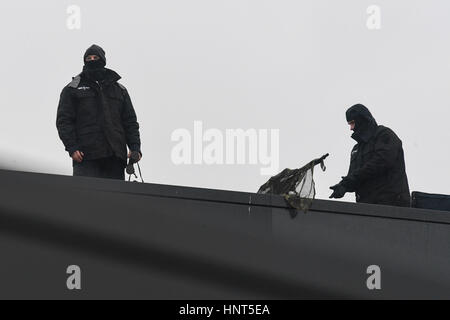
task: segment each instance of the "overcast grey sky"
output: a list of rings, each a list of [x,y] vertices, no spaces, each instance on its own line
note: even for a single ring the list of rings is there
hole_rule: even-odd
[[[329,188],[347,173],[351,148],[354,144],[344,116],[346,108],[356,103],[365,103],[379,123],[392,128],[402,140],[411,190],[449,194],[450,160],[448,119],[450,115],[450,2],[445,0],[343,1],[256,0],[82,1],[30,1],[18,1],[0,3],[1,60],[3,65],[0,83],[2,94],[0,126],[0,163],[5,167],[19,170],[72,175],[72,163],[58,136],[55,124],[57,106],[61,89],[82,69],[82,56],[87,47],[95,43],[105,48],[108,67],[118,72],[130,94],[140,123],[143,157],[141,167],[146,182],[255,192],[269,177],[260,175],[261,164],[231,165],[175,165],[170,156],[176,143],[170,139],[174,131],[183,127],[193,133],[194,121],[202,121],[204,129],[217,129],[224,133],[228,129],[279,129],[279,169],[298,167],[328,152],[327,172],[316,171],[317,198],[329,198]],[[72,4],[80,8],[81,29],[69,29],[67,8]],[[380,8],[380,29],[370,30],[366,22],[373,16],[366,11],[373,4]],[[355,201],[352,193],[344,200]]]

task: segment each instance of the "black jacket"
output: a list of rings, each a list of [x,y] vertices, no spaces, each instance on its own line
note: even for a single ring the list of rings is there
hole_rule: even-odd
[[[353,134],[353,138],[358,142],[351,151],[351,160],[348,174],[341,183],[345,187],[347,191],[356,193],[356,201],[365,203],[380,204],[399,206],[410,206],[410,193],[405,168],[404,154],[401,141],[393,131],[387,127],[376,125],[376,121],[372,121],[375,125],[367,128],[362,134]]]
[[[115,155],[126,164],[127,158],[127,144],[131,151],[140,151],[141,146],[139,128],[135,111],[128,93],[125,87],[117,82],[121,77],[112,70],[106,69],[105,77],[101,82],[93,81],[83,72],[72,80],[62,91],[57,112],[56,124],[59,136],[70,156],[77,150],[84,152],[84,160],[91,160]]]

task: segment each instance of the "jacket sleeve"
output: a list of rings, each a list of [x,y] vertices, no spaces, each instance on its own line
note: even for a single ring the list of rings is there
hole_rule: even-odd
[[[76,111],[68,88],[66,86],[61,93],[58,107],[57,111],[56,124],[59,136],[65,146],[65,150],[69,153],[69,157],[70,156],[79,149],[77,142],[75,125],[76,117]]]
[[[400,140],[398,140],[394,134],[387,130],[381,133],[376,139],[372,156],[358,169],[354,169],[350,166],[349,174],[343,178],[342,184],[347,188],[345,189],[354,191],[357,186],[365,181],[370,179],[394,167],[401,144]]]
[[[140,135],[139,128],[139,124],[137,121],[137,117],[129,95],[127,89],[122,89],[124,96],[124,105],[121,117],[122,117],[122,121],[125,132],[126,140],[128,146],[131,151],[138,151],[142,157]]]
[[[352,150],[351,153],[349,169],[346,177],[342,177],[342,181],[339,183],[344,186],[347,192],[356,192],[355,188],[357,187],[357,183],[355,183],[352,179],[351,175],[354,170],[354,166],[355,166],[354,162],[353,153],[358,150],[358,145],[355,145]]]

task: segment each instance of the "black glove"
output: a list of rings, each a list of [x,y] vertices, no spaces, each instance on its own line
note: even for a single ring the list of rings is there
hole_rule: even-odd
[[[337,184],[329,188],[333,190],[333,192],[329,198],[334,198],[338,199],[343,197],[344,196],[346,192],[346,188],[342,185],[341,184]]]

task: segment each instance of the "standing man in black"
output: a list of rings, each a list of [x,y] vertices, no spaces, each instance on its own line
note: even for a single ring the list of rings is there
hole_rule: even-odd
[[[128,159],[133,151],[139,152],[139,161],[142,157],[139,127],[135,111],[128,93],[125,87],[117,82],[121,77],[115,71],[105,68],[106,62],[105,51],[97,45],[92,45],[84,55],[84,67],[82,73],[75,77],[62,91],[57,112],[56,124],[59,136],[73,161],[73,176],[85,176],[124,180],[125,176],[124,170],[127,162],[127,144],[129,149]]]
[[[361,104],[357,104],[347,110],[346,116],[350,129],[354,131],[352,137],[357,143],[352,150],[350,166],[348,174],[340,183],[330,188],[334,191],[329,198],[342,198],[346,192],[356,192],[356,202],[408,207],[410,206],[410,194],[405,167],[404,154],[401,141],[391,129],[377,124],[369,110]]]

